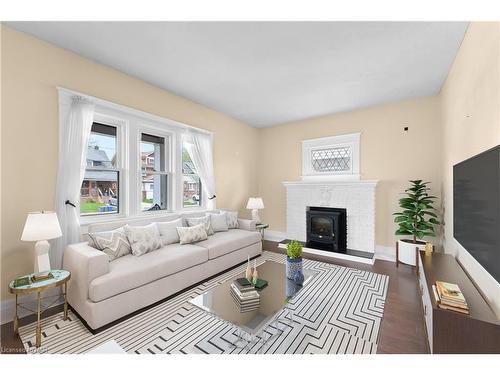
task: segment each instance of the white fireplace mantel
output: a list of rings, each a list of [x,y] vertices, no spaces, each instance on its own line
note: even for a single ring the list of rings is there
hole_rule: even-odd
[[[310,206],[344,208],[347,210],[347,245],[348,249],[370,252],[375,252],[375,204],[377,180],[354,180],[350,181],[340,180],[331,180],[303,181],[287,181],[283,183],[287,190],[287,238],[306,241],[306,207]]]
[[[293,186],[319,185],[332,186],[340,186],[347,187],[351,186],[353,187],[366,185],[364,186],[371,186],[375,187],[379,181],[377,180],[330,180],[324,179],[320,180],[311,180],[289,181],[285,181],[281,183],[286,187]]]

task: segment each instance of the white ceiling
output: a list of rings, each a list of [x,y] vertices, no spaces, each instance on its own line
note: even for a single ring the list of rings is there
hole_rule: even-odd
[[[40,38],[224,113],[256,127],[264,127],[399,100],[435,94],[439,92],[460,45],[468,24],[464,22],[8,22],[7,25]]]

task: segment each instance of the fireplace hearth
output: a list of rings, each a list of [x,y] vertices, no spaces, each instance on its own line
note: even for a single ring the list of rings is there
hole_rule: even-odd
[[[347,247],[347,230],[346,209],[342,208],[322,207],[306,207],[306,222],[307,226],[306,231],[307,239],[306,246],[312,248],[328,251],[342,253],[346,253]]]

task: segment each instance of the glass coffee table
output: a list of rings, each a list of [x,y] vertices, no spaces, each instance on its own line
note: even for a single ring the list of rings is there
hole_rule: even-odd
[[[243,348],[252,343],[260,343],[264,344],[272,337],[270,333],[267,338],[263,328],[272,325],[280,334],[283,330],[278,326],[286,320],[292,324],[294,319],[292,310],[287,307],[299,291],[307,285],[317,272],[307,269],[303,269],[304,281],[301,286],[286,278],[285,264],[268,260],[257,267],[259,279],[267,280],[268,284],[260,293],[260,304],[255,310],[242,313],[230,293],[230,286],[236,278],[245,278],[245,271],[237,275],[221,284],[190,300],[189,302],[220,319],[230,323],[238,329],[238,335],[236,341],[231,344],[236,347]],[[283,310],[285,312],[278,320],[277,318]]]

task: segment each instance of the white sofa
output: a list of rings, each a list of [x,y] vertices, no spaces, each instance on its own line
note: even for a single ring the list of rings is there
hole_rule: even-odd
[[[255,230],[255,222],[251,220],[238,219],[240,229],[231,229],[226,232],[217,232],[204,241],[188,245],[172,244],[138,257],[131,254],[109,262],[107,255],[84,242],[70,245],[64,251],[63,268],[70,271],[72,276],[68,286],[68,303],[86,322],[94,330],[140,309],[148,306],[218,273],[245,261],[248,256],[253,257],[262,253],[262,243],[260,233]],[[173,214],[145,219],[93,224],[89,226],[88,232],[97,232],[115,229],[127,224],[134,225],[143,225],[153,222],[170,221],[181,217],[205,215],[199,212],[181,215]]]

